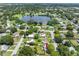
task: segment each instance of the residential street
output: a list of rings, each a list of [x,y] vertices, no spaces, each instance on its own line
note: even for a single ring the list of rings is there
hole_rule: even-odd
[[[11,55],[11,56],[16,55],[17,52],[23,40],[23,38],[22,36],[19,42],[18,42],[14,50]]]
[[[49,32],[51,33],[51,37],[53,41],[53,44],[55,48],[55,50],[56,52],[57,44],[54,40],[54,31]]]

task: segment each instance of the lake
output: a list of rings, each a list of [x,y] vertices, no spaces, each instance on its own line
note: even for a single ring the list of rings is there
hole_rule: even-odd
[[[30,19],[39,23],[40,22],[44,23],[42,24],[47,24],[47,22],[52,18],[45,16],[31,16],[33,17],[29,16],[24,16],[20,19],[26,22],[30,20]]]

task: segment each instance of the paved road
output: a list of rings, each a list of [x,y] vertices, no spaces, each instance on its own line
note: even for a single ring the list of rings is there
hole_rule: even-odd
[[[53,40],[53,44],[55,48],[55,51],[57,51],[56,48],[57,48],[57,44],[54,40],[54,31],[52,31],[50,32],[51,36],[52,40]]]
[[[23,38],[22,36],[19,42],[18,42],[16,46],[11,55],[11,56],[16,55],[17,52],[23,40]]]

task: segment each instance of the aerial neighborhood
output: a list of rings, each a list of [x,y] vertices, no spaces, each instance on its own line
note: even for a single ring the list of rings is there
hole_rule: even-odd
[[[79,56],[79,4],[73,5],[75,4],[27,4],[17,3],[11,4],[5,3],[7,4],[0,4],[0,56]]]

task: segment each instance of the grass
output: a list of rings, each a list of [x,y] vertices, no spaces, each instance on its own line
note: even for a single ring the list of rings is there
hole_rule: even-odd
[[[26,38],[22,41],[25,42],[29,41],[28,40],[28,38]]]
[[[11,56],[12,52],[13,51],[8,51],[3,55],[6,56]]]
[[[44,54],[44,52],[41,47],[37,46],[36,48],[37,50],[37,54],[40,54],[38,55]]]
[[[70,40],[71,43],[75,46],[79,45],[77,44],[79,43],[75,40]]]
[[[19,42],[20,39],[19,38],[15,38],[15,42]]]
[[[14,50],[15,46],[16,45],[12,45],[8,50]]]

